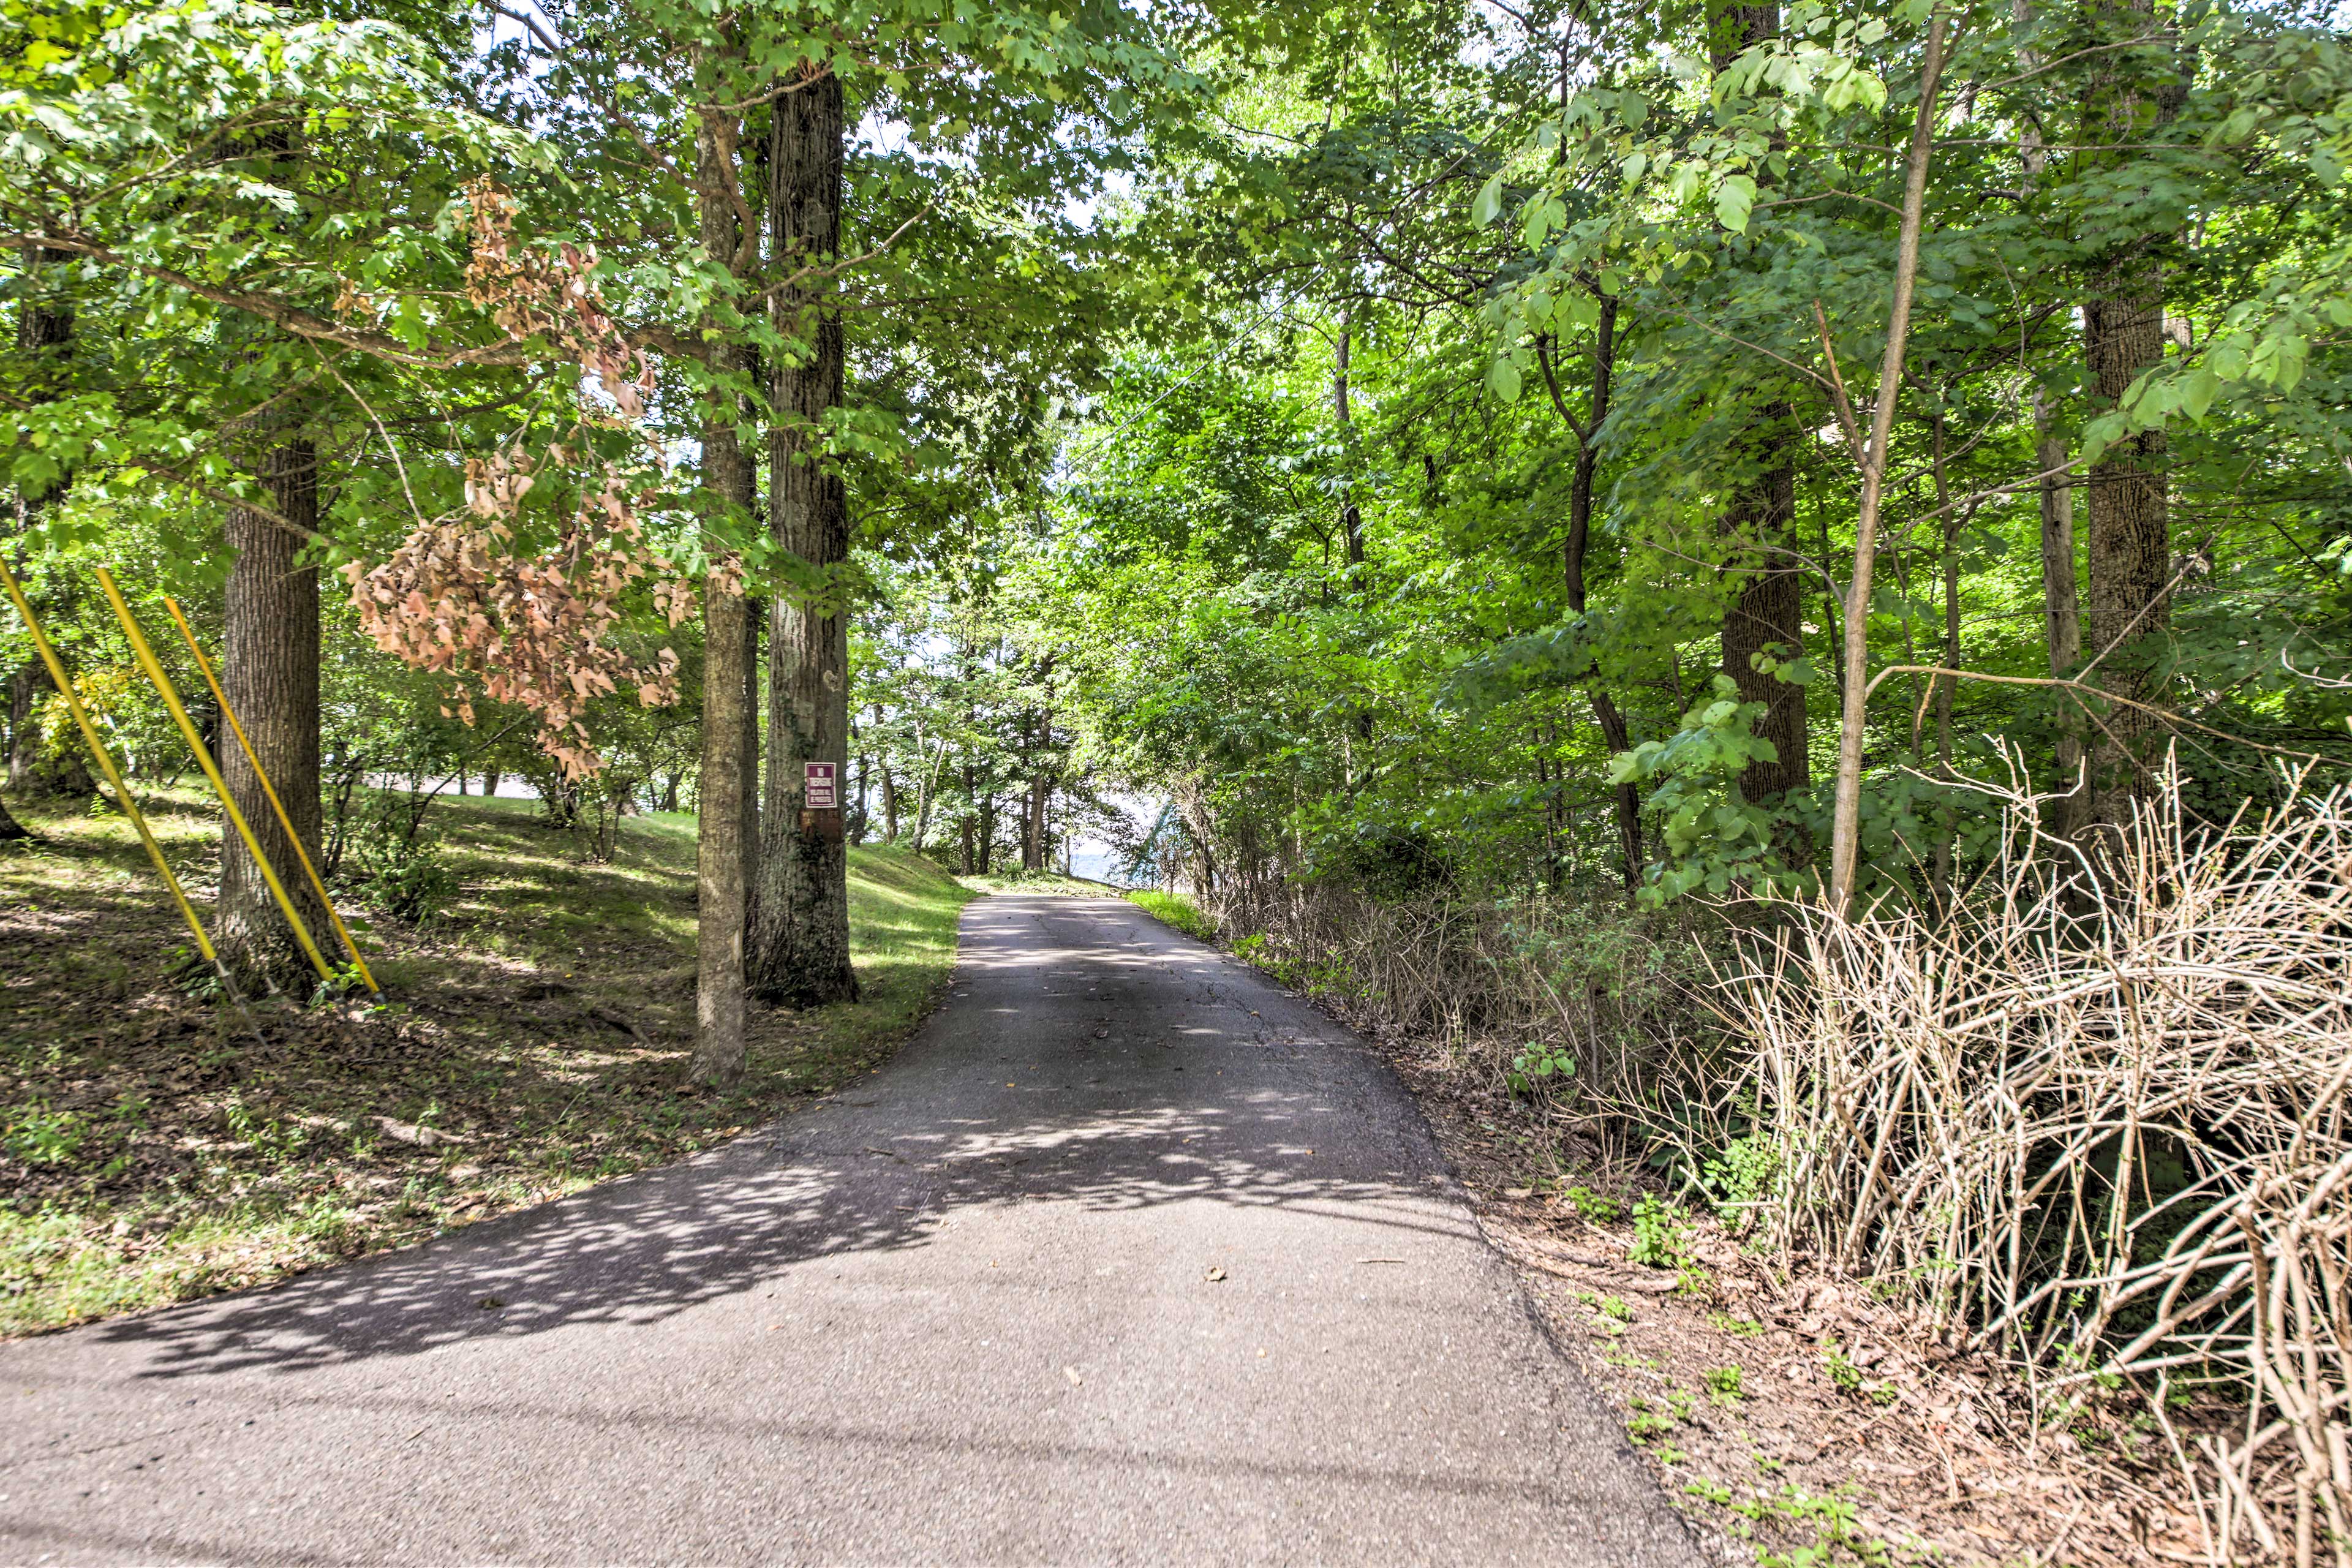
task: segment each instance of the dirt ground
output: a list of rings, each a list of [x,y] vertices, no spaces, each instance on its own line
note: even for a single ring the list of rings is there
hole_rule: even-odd
[[[1875,1298],[1864,1283],[1830,1278],[1803,1260],[1768,1259],[1745,1248],[1709,1215],[1682,1215],[1679,1268],[1629,1262],[1639,1239],[1629,1211],[1641,1182],[1608,1169],[1591,1144],[1523,1099],[1483,1093],[1438,1051],[1392,1035],[1381,1043],[1430,1118],[1491,1239],[1517,1266],[1559,1342],[1618,1406],[1665,1485],[1725,1561],[1822,1568],[1832,1563],[1958,1563],[2116,1564],[2206,1561],[2194,1517],[2176,1503],[2179,1481],[2128,1391],[2035,1433],[2014,1380],[2006,1370],[1951,1351]]]

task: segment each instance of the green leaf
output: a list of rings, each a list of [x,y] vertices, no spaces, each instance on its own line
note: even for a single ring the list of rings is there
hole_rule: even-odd
[[[1475,226],[1483,227],[1494,222],[1500,213],[1502,197],[1503,174],[1499,171],[1482,186],[1474,203],[1471,220]]]
[[[1715,195],[1715,208],[1718,222],[1735,233],[1746,233],[1757,194],[1755,181],[1746,174],[1735,174],[1727,176],[1717,185]]]

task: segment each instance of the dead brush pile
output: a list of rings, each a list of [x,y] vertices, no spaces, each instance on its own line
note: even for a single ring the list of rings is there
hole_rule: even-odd
[[[2352,1564],[2352,796],[2339,788],[2206,834],[2189,829],[2169,790],[2141,814],[2099,868],[2039,831],[2031,800],[2011,802],[2006,848],[1961,910],[1939,927],[1901,910],[1847,921],[1801,909],[1773,937],[1747,939],[1727,976],[1727,1013],[1753,1047],[1738,1096],[1751,1108],[1762,1235],[1909,1308],[1956,1348],[1978,1351],[2021,1371],[2045,1415],[2075,1400],[2137,1397],[2171,1449],[2215,1563],[2260,1558]],[[2228,1421],[2186,1419],[2189,1390],[2227,1395]]]
[[[1494,1093],[1541,1084],[1541,1104],[1595,1135],[1617,1120],[1592,1114],[1601,1106],[1640,1101],[1664,1071],[1680,1071],[1722,1037],[1720,1025],[1699,1002],[1696,984],[1708,973],[1705,945],[1716,925],[1679,914],[1629,912],[1616,898],[1530,894],[1496,901],[1442,895],[1382,900],[1331,883],[1264,882],[1223,893],[1212,911],[1238,955],[1318,1002],[1366,1034],[1408,1037],[1445,1051],[1449,1066]]]

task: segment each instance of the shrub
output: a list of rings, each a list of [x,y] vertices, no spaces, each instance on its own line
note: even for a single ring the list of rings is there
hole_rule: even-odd
[[[2191,828],[2170,786],[2094,856],[2042,836],[2032,799],[2010,800],[2002,851],[1972,898],[1938,927],[1905,910],[1847,921],[1800,908],[1779,933],[1748,942],[1728,984],[1731,1007],[1754,1046],[1744,1089],[1774,1173],[1759,1210],[1769,1237],[1860,1276],[1964,1346],[2047,1373],[2035,1383],[2063,1401],[2102,1379],[2141,1388],[2220,1539],[2292,1536],[2298,1517],[2352,1538],[2352,1497],[2342,1458],[2352,1435],[2352,1348],[2343,1308],[2352,1249],[2352,792],[2304,795],[2217,833]],[[2250,1408],[2208,1449],[2173,1431],[2164,1395],[2176,1367],[2232,1381]]]
[[[439,915],[459,889],[458,879],[446,858],[437,837],[419,830],[405,832],[377,818],[363,822],[352,835],[349,854],[364,882],[369,900],[384,912],[413,924],[426,924]]]

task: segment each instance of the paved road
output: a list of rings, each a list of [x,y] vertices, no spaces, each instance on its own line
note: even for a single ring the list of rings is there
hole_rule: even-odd
[[[699,1159],[288,1286],[0,1348],[0,1562],[216,1561],[287,1563],[1144,1562],[1690,1563],[1694,1551],[1606,1410],[1555,1351],[1444,1173],[1425,1124],[1378,1058],[1302,1003],[1118,901],[1001,895],[969,906],[954,998],[890,1067],[826,1104]]]

